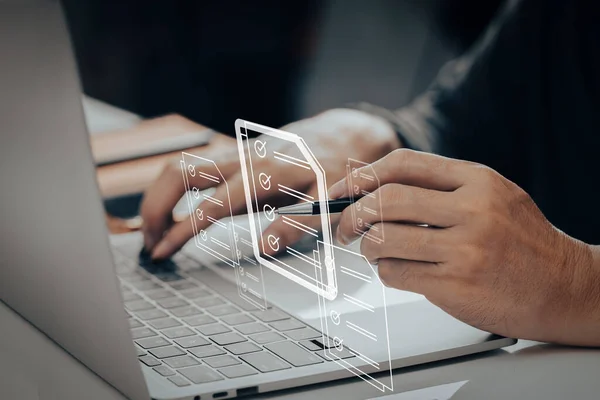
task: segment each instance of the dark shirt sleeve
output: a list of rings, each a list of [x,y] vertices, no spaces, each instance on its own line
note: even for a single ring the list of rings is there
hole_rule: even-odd
[[[384,117],[394,126],[405,147],[480,162],[493,167],[510,177],[517,168],[526,150],[519,144],[520,138],[515,127],[515,122],[523,118],[527,105],[537,101],[536,86],[536,72],[528,61],[536,57],[536,43],[539,33],[539,10],[535,10],[535,1],[509,1],[493,21],[483,36],[469,52],[445,65],[430,88],[406,107],[393,111],[365,103],[357,104],[356,108]]]

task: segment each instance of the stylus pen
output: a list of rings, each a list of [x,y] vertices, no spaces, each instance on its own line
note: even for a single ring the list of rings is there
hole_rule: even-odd
[[[278,208],[275,212],[281,215],[317,215],[321,214],[320,202],[314,202],[310,203],[304,203]],[[354,203],[354,200],[350,198],[341,198],[343,199],[329,200],[327,202],[330,213],[340,213],[349,206]]]

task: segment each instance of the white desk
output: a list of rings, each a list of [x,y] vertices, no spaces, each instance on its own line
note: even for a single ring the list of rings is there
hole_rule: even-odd
[[[394,385],[396,393],[458,381],[468,381],[453,398],[466,400],[497,399],[541,399],[545,400],[584,399],[600,399],[600,350],[561,347],[523,341],[504,350],[407,369],[396,370],[394,374]],[[54,400],[85,399],[123,399],[117,391],[65,352],[53,342],[0,301],[0,399],[50,399]],[[263,395],[254,398],[285,399],[364,399],[382,394],[357,378]],[[103,126],[118,127],[119,120],[129,124],[136,120],[129,114],[123,114],[104,105],[95,108],[95,102],[88,102],[86,108],[91,132],[101,131]]]

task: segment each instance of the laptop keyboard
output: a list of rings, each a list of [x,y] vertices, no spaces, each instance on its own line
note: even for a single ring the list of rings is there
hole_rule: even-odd
[[[274,306],[262,311],[240,298],[229,299],[221,295],[194,278],[193,270],[200,266],[197,262],[181,254],[174,257],[171,269],[150,273],[136,261],[115,250],[114,254],[124,302],[139,361],[171,384],[181,387],[313,365],[333,361],[325,355],[326,346],[323,342],[321,333],[299,321]],[[332,349],[339,358],[355,357],[347,348],[340,350]],[[175,268],[176,264],[188,268]]]

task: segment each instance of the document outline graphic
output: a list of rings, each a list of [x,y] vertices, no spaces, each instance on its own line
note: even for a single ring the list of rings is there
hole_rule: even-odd
[[[295,282],[319,295],[332,300],[337,296],[337,287],[332,252],[328,257],[331,261],[326,269],[326,282],[317,282],[315,278],[272,256],[265,254],[265,243],[261,240],[263,229],[262,223],[256,214],[262,209],[256,194],[256,177],[259,176],[259,182],[265,190],[264,182],[260,180],[261,172],[255,171],[252,159],[252,152],[254,148],[246,133],[248,129],[256,132],[295,144],[297,148],[307,160],[303,160],[275,151],[276,159],[304,168],[309,168],[316,176],[319,201],[321,208],[328,211],[327,198],[327,190],[324,170],[312,152],[300,136],[239,119],[236,122],[236,132],[243,180],[255,258],[263,265]],[[333,243],[329,212],[321,213],[321,221],[322,237],[325,242]],[[281,192],[301,200],[308,201],[309,196],[282,184],[274,185]],[[297,221],[289,220],[287,224],[291,224],[297,229],[303,230],[307,227]],[[268,243],[274,251],[280,250],[276,245],[277,241],[273,240]],[[313,231],[309,229],[309,234],[316,235]],[[330,248],[326,247],[326,252],[330,252]],[[288,251],[290,255],[297,256],[297,254],[292,254]],[[261,253],[260,242],[263,247]]]
[[[352,312],[339,313],[327,305],[332,302],[325,298],[319,297],[319,307],[321,318],[322,343],[328,344],[325,350],[324,354],[336,363],[382,392],[393,391],[393,373],[392,369],[388,319],[384,286],[372,264],[362,255],[347,249],[321,242],[323,247],[332,246],[334,252],[345,252],[356,258],[357,262],[353,264],[353,269],[342,266],[339,262],[335,267],[341,270],[338,276],[339,293],[345,301],[355,306],[357,311],[367,311],[373,314],[373,320],[369,327],[362,327],[347,319],[343,322],[344,314],[352,316]],[[344,275],[361,281],[368,280],[370,284],[376,284],[381,294],[382,306],[378,307],[373,306],[344,292]],[[379,349],[385,346],[387,359],[378,361],[366,355],[367,351],[353,346],[347,347],[343,344],[348,335],[359,335],[364,341],[366,350],[378,345]],[[354,354],[355,358],[342,358],[334,350],[340,352],[345,349]],[[361,259],[363,268],[371,273],[368,274],[356,270],[356,266]],[[314,268],[318,279],[322,278],[322,270],[319,266]],[[314,254],[315,260],[323,257],[315,250]],[[359,340],[354,340],[353,344],[359,343]],[[329,344],[333,341],[333,349]],[[385,376],[380,372],[386,371]],[[363,365],[356,360],[362,361]],[[343,271],[344,267],[347,271]]]
[[[380,243],[384,242],[384,230],[382,208],[381,197],[375,194],[376,190],[369,192],[360,189],[359,185],[355,185],[353,178],[355,178],[359,175],[365,179],[377,182],[377,189],[380,189],[380,181],[370,164],[350,158],[348,159],[347,170],[349,179],[348,183],[350,196],[353,203],[351,210],[353,223],[354,232],[359,235],[376,243]],[[361,203],[354,201],[359,194],[362,197],[369,197],[376,198],[377,210],[364,208],[359,210]],[[380,223],[378,227],[372,226],[373,224],[362,223],[363,219],[359,216],[359,212],[367,213],[378,217],[376,222]],[[359,193],[356,193],[356,188],[359,188]]]
[[[186,196],[193,231],[195,244],[198,248],[235,269],[236,280],[239,296],[260,309],[266,309],[267,305],[262,270],[262,266],[258,266],[259,270],[255,274],[239,273],[244,270],[241,264],[242,255],[238,247],[240,234],[244,231],[249,232],[233,222],[233,215],[228,184],[215,162],[212,160],[185,152],[182,152],[180,163],[185,189]],[[215,184],[225,184],[228,200],[226,205],[220,200],[191,186],[188,177],[188,173],[193,177],[203,178]],[[205,201],[220,207],[228,207],[229,225],[223,222],[205,214],[204,210],[195,207],[193,197],[195,193]],[[228,232],[229,244],[214,237],[209,238],[206,230],[198,230],[197,219],[210,221],[213,227],[224,229]],[[200,163],[211,164],[220,176],[217,177],[196,169]],[[252,284],[250,288],[245,280],[245,276],[258,284]],[[227,255],[215,250],[215,247],[225,251]],[[196,160],[191,162],[185,158]],[[207,244],[213,243],[212,247]],[[248,296],[248,291],[252,296]]]

